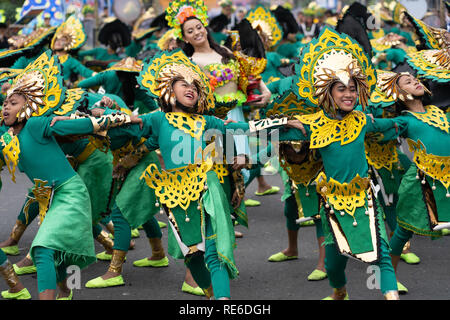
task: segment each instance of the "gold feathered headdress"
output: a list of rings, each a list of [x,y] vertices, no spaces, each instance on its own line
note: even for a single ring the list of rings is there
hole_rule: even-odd
[[[309,105],[314,107],[317,106],[323,107],[324,111],[332,115],[336,115],[337,107],[331,95],[331,87],[337,82],[341,82],[348,87],[350,80],[354,80],[357,90],[359,103],[364,108],[367,106],[371,91],[375,88],[376,82],[376,73],[369,58],[362,48],[357,42],[346,35],[338,32],[329,27],[325,27],[318,38],[311,41],[303,50],[300,58],[301,62],[296,67],[296,74],[299,75],[299,80],[295,82],[296,90],[297,95]]]
[[[85,43],[86,39],[86,35],[81,21],[74,16],[70,16],[69,18],[58,27],[54,36],[51,43],[51,49],[54,50],[54,46],[56,39],[65,37],[69,40],[64,48],[65,52],[66,51],[79,49]]]
[[[214,107],[214,97],[212,89],[209,82],[209,78],[205,75],[203,71],[186,56],[182,50],[178,49],[170,52],[166,51],[160,52],[144,63],[144,66],[137,79],[138,83],[145,89],[147,93],[153,97],[158,98],[166,105],[171,106],[175,106],[176,101],[173,89],[173,84],[179,80],[183,80],[190,84],[195,84],[198,90],[198,96],[199,94],[197,113],[204,113]]]
[[[388,98],[390,98],[396,101],[399,99],[404,102],[408,100],[412,100],[415,98],[411,94],[404,90],[400,88],[398,84],[398,80],[403,76],[412,76],[409,72],[404,72],[398,73],[385,71],[378,75],[377,86],[382,93]],[[422,85],[427,93],[432,94],[426,87]]]
[[[61,74],[61,69],[56,57],[51,55],[51,51],[49,50],[44,53],[32,63],[27,66],[14,80],[6,95],[6,99],[15,94],[20,94],[25,98],[26,102],[24,106],[17,114],[18,120],[20,122],[33,116],[41,116],[49,113],[58,108],[64,100],[65,91]]]

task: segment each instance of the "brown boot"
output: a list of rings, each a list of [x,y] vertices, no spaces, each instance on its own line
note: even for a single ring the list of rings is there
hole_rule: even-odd
[[[26,300],[31,299],[31,296],[26,288],[24,288],[17,276],[11,263],[8,260],[0,266],[0,274],[4,279],[10,289],[6,291],[1,291],[1,296],[5,299],[9,299]]]

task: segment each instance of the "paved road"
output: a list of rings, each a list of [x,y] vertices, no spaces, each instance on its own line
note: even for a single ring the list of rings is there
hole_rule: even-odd
[[[285,248],[287,241],[283,211],[283,205],[280,201],[280,194],[257,198],[263,203],[260,207],[248,208],[249,222],[249,230],[240,226],[236,229],[244,233],[244,238],[238,239],[235,257],[240,273],[240,278],[231,282],[232,299],[247,300],[317,300],[327,296],[330,292],[328,281],[310,282],[305,279],[316,265],[318,253],[314,227],[301,228],[299,237],[300,259],[279,263],[272,263],[267,261],[268,256]],[[132,267],[132,261],[148,256],[150,248],[143,230],[136,240],[136,249],[129,252],[127,261],[124,265],[125,286],[103,289],[87,289],[83,287],[87,281],[106,272],[108,264],[100,261],[81,272],[81,289],[76,291],[74,298],[80,300],[110,300],[114,299],[159,300],[198,300],[203,298],[182,293],[181,288],[184,277],[184,266],[182,261],[169,258],[170,264],[168,268],[153,269]],[[450,236],[434,241],[424,237],[414,237],[411,248],[422,260],[420,264],[412,266],[401,262],[399,280],[408,287],[410,293],[400,298],[409,300],[450,299]],[[0,196],[0,240],[6,239],[14,223],[27,191],[31,184],[25,176],[17,173],[17,184],[12,183],[7,170],[3,170],[2,175],[3,187]],[[351,299],[359,299],[382,300],[381,291],[368,289],[366,284],[369,276],[366,264],[351,260],[347,264],[348,290]],[[37,229],[37,223],[33,223],[23,237],[19,246],[21,255],[10,257],[13,264],[25,256]],[[33,296],[37,300],[37,286],[35,274],[20,277]],[[268,181],[274,185],[281,186],[281,179],[277,176],[267,176]],[[167,229],[163,229],[163,242],[167,250]],[[249,187],[248,194],[253,194],[256,186],[256,181]],[[166,217],[162,215],[156,218],[167,223]],[[0,281],[0,289],[5,290],[5,283]],[[102,249],[96,244],[97,253]]]

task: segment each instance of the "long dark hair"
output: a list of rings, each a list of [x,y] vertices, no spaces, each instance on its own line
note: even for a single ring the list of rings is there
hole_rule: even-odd
[[[123,98],[126,105],[132,109],[134,109],[135,92],[135,88],[137,84],[136,76],[137,75],[131,72],[120,71],[116,71],[118,77],[122,85]]]
[[[207,31],[207,39],[211,48],[215,51],[220,55],[222,56],[222,63],[227,64],[230,60],[231,59],[235,59],[234,55],[228,51],[228,50],[221,46],[216,42],[215,41],[210,34],[211,34],[211,30],[207,27],[205,27]],[[195,51],[192,45],[183,41],[179,39],[177,39],[177,44],[184,52],[188,57],[192,57]],[[184,33],[183,29],[184,23],[189,20],[195,19],[201,22],[198,18],[197,18],[193,16],[186,19],[186,20],[181,26],[181,32],[184,38]]]

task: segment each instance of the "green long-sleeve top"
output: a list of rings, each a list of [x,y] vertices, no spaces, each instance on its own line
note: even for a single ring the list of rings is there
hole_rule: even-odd
[[[85,89],[87,89],[98,86],[102,86],[105,90],[106,93],[110,94],[114,94],[121,97],[123,96],[122,88],[122,84],[119,79],[115,71],[109,70],[110,71],[105,71],[98,73],[95,75],[85,79],[79,82],[78,87]]]
[[[86,67],[80,62],[76,59],[72,57],[69,56],[66,61],[62,63],[62,68],[63,76],[64,80],[68,80],[70,79],[72,74],[75,74],[80,76],[84,78],[88,78],[91,77],[94,72],[94,71]]]
[[[74,141],[67,142],[62,139],[58,139],[58,143],[65,154],[76,158],[83,152],[89,143],[89,138],[84,138],[82,139],[78,139]],[[88,104],[88,108],[93,107],[93,105],[102,99],[103,95],[88,92],[87,94]],[[125,104],[119,97],[112,95],[106,95],[118,103],[121,108],[127,108]],[[113,111],[111,110],[105,114],[109,114]]]
[[[160,149],[165,165],[166,169],[173,169],[183,167],[194,162],[195,158],[195,154],[199,147],[205,149],[206,143],[203,137],[206,131],[212,129],[218,130],[220,134],[232,134],[232,130],[238,130],[248,131],[249,127],[248,123],[230,123],[225,126],[222,120],[212,116],[206,116],[194,115],[197,125],[204,124],[203,129],[198,130],[199,136],[199,140],[184,131],[176,127],[170,123],[165,113],[160,111],[156,111],[152,113],[141,115],[144,124],[143,128],[137,138],[143,137],[147,138],[145,145],[150,150]],[[168,113],[178,117],[182,115],[189,115],[182,113]],[[188,128],[187,124],[182,127]]]
[[[305,137],[299,129],[290,129],[287,131],[280,130],[280,140],[311,140],[313,135],[319,134],[319,139],[321,138],[325,141],[332,139],[318,149],[322,159],[325,173],[328,179],[331,177],[341,183],[348,183],[358,174],[362,177],[368,177],[368,166],[365,154],[364,138],[366,133],[373,132],[382,132],[394,130],[394,121],[391,119],[375,119],[373,123],[370,117],[358,111],[353,111],[343,118],[339,123],[341,125],[336,128],[343,129],[344,121],[350,121],[348,124],[353,124],[357,134],[353,130],[349,130],[350,134],[343,140],[348,143],[342,144],[340,140],[334,141],[332,137],[338,137],[338,131],[319,131],[327,126],[322,126],[318,131],[314,127],[312,130],[310,125],[303,123],[307,134]],[[322,118],[327,123],[335,121],[324,114]],[[355,120],[351,121],[350,119],[354,115],[360,125],[355,125]],[[312,141],[310,147],[314,148]]]
[[[450,113],[439,113],[437,106],[433,114],[438,115],[440,117],[433,118],[430,114],[430,109],[434,108],[431,106],[426,106],[427,112],[412,112],[406,111],[400,116],[393,119],[399,127],[398,134],[406,138],[409,138],[416,142],[420,140],[426,148],[426,153],[438,156],[450,156],[450,140],[449,125]],[[427,115],[427,118],[422,116]]]
[[[106,61],[113,60],[119,60],[121,59],[116,53],[110,54],[107,49],[99,47],[90,50],[86,50],[78,52],[78,57],[83,58],[87,56],[91,56],[96,60]]]
[[[52,119],[48,117],[33,117],[28,120],[23,128],[18,135],[20,150],[18,164],[18,168],[28,176],[31,181],[38,179],[48,181],[48,185],[58,186],[75,175],[75,172],[67,160],[64,153],[56,141],[55,135],[87,134],[93,132],[93,127],[90,119],[80,119],[55,122],[54,126],[50,126]]]
[[[116,71],[111,70],[107,71],[101,72],[92,77],[83,80],[79,82],[78,86],[81,88],[86,89],[97,86],[102,86],[107,94],[112,94],[118,96],[125,101],[124,96],[122,83],[117,75]],[[135,95],[134,100],[134,108],[139,108],[140,113],[149,112],[154,110],[158,108],[157,102],[144,92],[146,91],[139,88],[135,88],[134,91]]]

